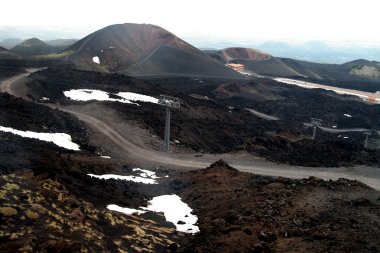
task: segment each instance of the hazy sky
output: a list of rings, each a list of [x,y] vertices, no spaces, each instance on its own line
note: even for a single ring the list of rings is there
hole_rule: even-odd
[[[210,39],[235,39],[251,41],[280,40],[295,42],[318,40],[329,42],[351,42],[380,43],[380,34],[379,30],[380,18],[380,0],[235,0],[225,1],[191,0],[187,1],[175,0],[108,0],[104,1],[90,0],[65,0],[61,1],[47,0],[1,0],[0,26],[7,25],[16,25],[57,26],[80,29],[87,33],[111,24],[128,22],[135,23],[149,23],[161,26],[181,37],[195,36]]]

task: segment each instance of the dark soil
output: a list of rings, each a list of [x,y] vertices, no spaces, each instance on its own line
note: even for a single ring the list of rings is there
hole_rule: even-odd
[[[20,68],[10,65],[12,66],[0,64],[0,82],[1,80],[6,78],[11,77],[18,74],[23,73],[26,71],[21,68]]]
[[[380,121],[376,115],[380,114],[380,106],[370,106],[360,102],[351,101],[350,97],[340,96],[324,91],[302,89],[297,87],[285,86],[269,80],[259,79],[248,81],[235,81],[219,79],[175,78],[151,79],[143,81],[117,74],[111,74],[74,70],[67,66],[51,68],[31,75],[28,85],[30,96],[34,99],[40,101],[41,97],[49,97],[50,101],[62,104],[82,104],[94,102],[83,102],[71,101],[64,97],[63,91],[72,89],[87,88],[98,89],[110,92],[128,91],[157,97],[162,94],[174,96],[181,99],[181,110],[173,110],[171,140],[179,140],[182,146],[201,152],[221,153],[241,151],[245,150],[273,161],[306,166],[343,166],[359,164],[376,165],[380,163],[380,155],[374,150],[363,149],[364,135],[360,133],[345,134],[349,139],[340,138],[337,134],[324,133],[318,130],[316,141],[310,140],[311,130],[304,127],[302,122],[309,122],[311,117],[322,118],[324,126],[337,125],[341,128],[359,127],[380,129]],[[119,114],[125,120],[137,122],[152,133],[163,138],[164,126],[164,110],[159,106],[147,103],[137,106],[111,102],[100,102]],[[251,108],[280,118],[280,121],[270,121],[256,117],[244,108]],[[193,94],[209,97],[209,99],[195,99]],[[344,117],[345,113],[352,114],[352,118]]]
[[[81,150],[94,150],[94,148],[88,146],[88,131],[82,123],[77,121],[74,117],[69,114],[54,110],[46,106],[27,101],[5,94],[0,94],[0,106],[5,109],[0,111],[0,125],[4,127],[10,127],[18,130],[39,132],[66,133],[71,135],[73,141],[81,146]],[[74,152],[61,148],[52,143],[44,142],[39,140],[26,138],[0,131],[0,165],[4,171],[10,172],[14,169],[31,168],[40,160],[46,163],[57,162],[58,153],[69,154]]]

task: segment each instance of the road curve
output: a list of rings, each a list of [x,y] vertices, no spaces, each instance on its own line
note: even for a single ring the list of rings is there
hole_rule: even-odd
[[[374,130],[363,128],[341,128],[343,129],[335,128],[330,128],[321,126],[317,126],[317,128],[323,131],[331,133],[339,133],[356,132],[375,132],[380,135],[380,130]],[[306,126],[309,127],[313,127],[314,125],[310,123],[302,123]]]
[[[5,93],[7,93],[17,97],[23,97],[25,96],[24,92],[20,92],[20,87],[15,87],[15,83],[18,83],[19,81],[35,72],[46,68],[29,68],[24,70],[26,70],[26,73],[22,73],[9,78],[4,80],[0,83],[0,92]]]
[[[165,155],[160,152],[143,148],[130,141],[122,134],[115,129],[100,118],[95,116],[79,112],[75,110],[59,107],[58,109],[71,114],[108,139],[122,151],[126,153],[132,161],[148,161],[157,166],[161,165],[165,166],[191,169],[204,168],[217,160],[222,159],[226,161],[232,166],[242,171],[263,175],[272,176],[281,176],[291,178],[306,178],[310,176],[318,177],[326,180],[331,179],[335,180],[341,178],[345,178],[354,180],[358,180],[368,185],[377,190],[380,190],[380,169],[376,168],[363,166],[348,168],[312,168],[277,164],[270,162],[245,157],[241,155],[226,154],[194,156],[193,154],[169,154]],[[0,86],[2,92],[7,92],[13,95],[15,91],[18,87],[12,88],[13,84],[29,74],[25,73],[10,78],[2,82]],[[57,108],[54,104],[50,107]]]
[[[377,190],[380,190],[380,169],[364,166],[349,168],[315,168],[277,164],[266,161],[249,159],[236,155],[227,154],[209,155],[203,155],[200,157],[196,157],[192,154],[164,154],[157,151],[144,149],[131,142],[110,125],[95,116],[85,114],[71,109],[59,108],[61,110],[69,113],[75,116],[86,124],[112,141],[119,149],[128,154],[129,159],[137,162],[143,160],[148,161],[152,164],[172,167],[191,169],[195,169],[208,167],[212,163],[219,159],[223,159],[228,162],[231,166],[241,171],[262,175],[273,176],[281,176],[291,178],[306,178],[313,176],[327,180],[331,179],[336,180],[340,178],[345,178],[353,180],[358,180],[372,187]]]

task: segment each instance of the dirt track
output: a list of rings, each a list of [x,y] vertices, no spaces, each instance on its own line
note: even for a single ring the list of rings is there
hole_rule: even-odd
[[[107,143],[106,149],[121,153],[122,157],[131,161],[141,166],[148,166],[153,167],[162,166],[186,169],[204,168],[219,159],[223,159],[239,170],[262,175],[275,176],[280,176],[292,178],[306,178],[310,176],[314,176],[324,179],[337,179],[342,177],[354,180],[358,180],[369,185],[375,189],[380,190],[380,169],[370,167],[336,168],[313,168],[293,166],[278,164],[260,160],[246,154],[236,154],[200,155],[177,153],[165,154],[140,143],[138,135],[125,132],[127,123],[125,122],[118,126],[112,125],[105,122],[115,122],[116,119],[103,114],[99,114],[96,110],[83,110],[82,106],[72,106],[69,108],[59,108],[75,116],[80,120],[84,122],[98,134],[99,138],[103,137],[98,143],[100,147]],[[29,74],[22,74],[10,78],[4,81],[1,85],[1,90],[16,96],[20,96],[21,88],[17,86],[12,89],[13,84]],[[110,142],[104,142],[104,136]]]
[[[0,91],[3,93],[8,93],[12,95],[17,97],[21,97],[25,98],[25,90],[24,92],[23,87],[20,83],[21,80],[26,77],[33,73],[43,69],[45,68],[27,68],[29,69],[24,69],[28,72],[26,73],[22,73],[2,81],[0,84]]]
[[[335,180],[341,178],[346,178],[363,182],[380,191],[380,169],[363,166],[350,168],[314,168],[284,165],[285,164],[276,164],[271,162],[260,160],[247,154],[219,154],[215,155],[207,154],[199,155],[201,154],[177,153],[165,154],[139,142],[142,140],[134,133],[132,134],[125,130],[129,126],[114,124],[111,125],[105,122],[114,122],[116,118],[109,118],[104,114],[100,114],[95,109],[83,111],[79,106],[73,107],[72,105],[69,109],[60,107],[61,110],[70,113],[78,118],[104,137],[112,141],[113,144],[117,146],[117,150],[124,152],[123,156],[127,159],[141,166],[155,167],[160,166],[185,169],[196,169],[208,167],[212,163],[220,159],[227,161],[232,166],[242,171],[248,172],[261,175],[274,176],[281,176],[291,178],[306,178],[313,176],[328,180],[329,179]],[[107,147],[108,150],[116,149],[113,147]],[[93,111],[98,115],[90,115]],[[100,141],[103,145],[104,141]]]
[[[319,84],[291,79],[285,78],[271,78],[274,80],[278,82],[294,85],[296,85],[304,88],[315,89],[319,89],[330,90],[335,92],[339,94],[343,94],[357,96],[362,99],[366,100],[370,98],[374,99],[373,103],[380,103],[380,95],[376,94],[377,93],[366,92],[357,90],[349,89],[342,88]]]

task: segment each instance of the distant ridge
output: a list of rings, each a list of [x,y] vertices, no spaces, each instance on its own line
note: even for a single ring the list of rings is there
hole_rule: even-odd
[[[7,52],[9,51],[5,48],[0,46],[0,52]]]
[[[6,38],[8,39],[4,39],[0,41],[0,46],[9,50],[10,49],[21,43],[22,43],[23,40],[22,39],[14,38]]]
[[[285,58],[274,57],[267,53],[255,49],[235,47],[219,50],[205,50],[204,52],[217,61],[224,64],[231,63],[238,63],[244,65],[244,69],[260,75],[280,77],[299,78],[304,78],[318,80],[323,80],[329,83],[334,82],[337,80],[348,81],[363,81],[368,80],[377,82],[380,81],[380,63],[378,62],[361,59],[342,64],[323,64]]]
[[[34,55],[51,53],[56,51],[57,50],[53,47],[47,44],[41,40],[37,38],[32,38],[24,41],[18,45],[12,48],[11,51],[22,54],[27,55]]]
[[[235,47],[229,47],[231,48],[227,48],[220,50],[205,50],[205,52],[213,58],[222,63],[225,64],[229,62],[233,62],[236,60],[240,59],[257,61],[270,59],[272,56],[269,54],[256,49],[249,48]]]

